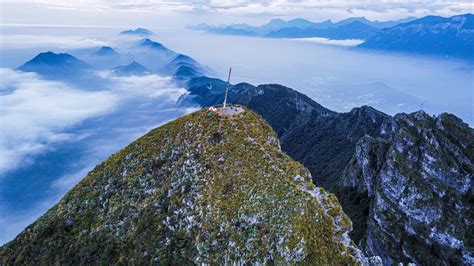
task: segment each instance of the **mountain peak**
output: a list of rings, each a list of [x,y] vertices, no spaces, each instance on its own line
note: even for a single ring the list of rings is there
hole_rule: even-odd
[[[94,56],[111,56],[118,55],[118,54],[112,47],[106,46],[102,46],[102,47],[93,53],[91,54]]]
[[[44,52],[40,53],[33,58],[30,62],[39,62],[47,64],[50,64],[72,60],[78,60],[73,56],[67,53],[55,53],[51,51],[46,51],[48,52]]]
[[[399,24],[389,28],[385,28],[379,31],[357,47],[368,49],[375,49],[423,54],[429,54],[438,56],[465,59],[470,61],[474,60],[472,49],[474,41],[471,37],[471,33],[474,28],[474,21],[468,16],[455,16],[447,18],[443,17],[430,15],[422,18]]]
[[[271,24],[276,23],[285,23],[286,21],[282,19],[278,18],[274,18],[276,19],[271,19],[269,23]]]
[[[148,38],[146,38],[142,40],[141,45],[146,46],[152,45],[158,42],[155,42]]]
[[[165,46],[158,42],[152,41],[151,39],[147,38],[146,38],[142,40],[141,45],[143,47],[147,47],[151,49],[158,50],[169,50]]]
[[[292,19],[287,22],[310,22],[309,20],[302,18],[294,18],[296,19]]]
[[[350,112],[355,113],[355,112],[372,113],[374,112],[381,113],[381,112],[371,106],[367,105],[363,105],[363,106],[353,108]]]
[[[0,255],[7,263],[31,261],[33,256],[40,261],[62,263],[106,263],[209,264],[239,263],[244,264],[271,263],[282,264],[320,262],[324,264],[360,264],[368,261],[352,243],[347,234],[351,224],[334,196],[312,184],[308,170],[281,152],[276,134],[264,120],[244,107],[228,106],[229,111],[240,107],[238,114],[231,116],[217,114],[207,108],[176,120],[151,131],[111,157],[92,171],[57,204],[16,238],[0,250]]]
[[[71,74],[76,73],[83,70],[91,68],[91,66],[84,62],[69,54],[65,53],[55,53],[50,51],[40,53],[17,69],[27,72],[36,72],[42,74],[48,75],[56,73],[56,75],[60,73],[65,74]]]
[[[178,54],[173,60],[174,61],[180,61],[189,62],[193,62],[195,63],[196,61],[190,57],[186,55],[182,54]]]
[[[129,64],[124,66],[119,66],[114,68],[113,71],[115,74],[125,76],[132,76],[130,75],[139,76],[149,74],[150,72],[149,70],[139,63],[135,61],[133,61]]]
[[[188,56],[183,54],[178,54],[169,64],[169,66],[174,68],[177,69],[182,66],[185,66],[190,67],[197,70],[201,68],[198,62],[196,61],[192,58]]]
[[[474,130],[454,115],[444,114],[433,118],[422,110],[409,114],[396,114],[395,119],[398,128],[392,132],[389,139],[365,136],[357,143],[353,157],[342,174],[341,185],[353,189],[369,196],[369,205],[372,206],[365,221],[367,232],[361,242],[365,242],[367,253],[380,255],[386,264],[415,262],[421,264],[444,264],[448,262],[458,265],[472,264],[472,257],[469,234],[458,228],[468,228],[471,222],[466,218],[472,210],[472,173],[474,169]],[[391,249],[386,247],[398,246],[403,243],[400,249]]]
[[[126,30],[121,32],[120,34],[125,35],[151,35],[155,34],[151,31],[147,29],[143,28],[137,28],[133,30]]]

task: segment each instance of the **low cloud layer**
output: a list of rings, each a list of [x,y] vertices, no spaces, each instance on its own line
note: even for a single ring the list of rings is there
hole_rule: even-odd
[[[176,101],[186,90],[176,86],[171,78],[157,75],[135,76],[116,76],[107,71],[96,73],[101,79],[100,85],[91,86],[96,90],[84,89],[56,81],[45,80],[36,74],[22,72],[0,67],[0,153],[0,188],[8,189],[5,184],[25,184],[34,183],[35,179],[41,179],[43,192],[39,193],[38,188],[26,186],[24,193],[33,193],[42,197],[35,197],[22,208],[8,205],[17,200],[24,201],[29,199],[17,195],[18,199],[2,194],[0,189],[0,245],[10,240],[28,225],[33,222],[56,202],[73,186],[88,174],[92,168],[110,155],[153,128],[169,120],[192,111],[186,108],[177,108]],[[68,163],[55,170],[61,174],[24,176],[15,174],[24,167],[37,169],[36,160],[40,156],[52,154],[55,161],[54,153],[61,151],[65,147],[73,147],[68,157],[75,158],[73,165]]]
[[[310,38],[303,38],[291,39],[295,41],[300,41],[313,43],[329,45],[343,46],[348,47],[353,47],[358,45],[364,42],[363,40],[355,39],[337,40],[325,38],[317,37],[314,37]]]
[[[82,136],[64,132],[67,128],[88,118],[106,113],[116,105],[118,98],[110,92],[105,91],[95,92],[78,90],[63,83],[44,80],[31,73],[23,73],[8,69],[0,69],[0,103],[0,122],[1,126],[0,137],[0,174],[8,170],[14,169],[24,163],[28,163],[28,157],[48,150],[50,145],[59,142],[76,140]]]
[[[109,73],[101,73],[102,77],[108,79],[106,87],[101,91],[83,91],[61,82],[44,80],[35,74],[21,72],[3,68],[0,72],[1,79],[0,84],[0,122],[2,130],[0,132],[0,174],[17,167],[24,163],[29,163],[30,157],[50,149],[53,144],[65,141],[76,141],[85,136],[67,132],[68,128],[90,118],[106,114],[111,111],[119,105],[135,98],[159,98],[160,102],[176,102],[179,96],[186,92],[184,89],[176,87],[169,77],[162,77],[157,75],[121,77],[114,76]]]
[[[179,97],[188,90],[178,87],[177,88],[171,77],[165,77],[154,74],[142,76],[115,76],[111,71],[104,71],[99,73],[102,78],[109,79],[111,84],[108,87],[116,94],[127,97],[138,96],[145,96],[153,98],[163,97],[165,101],[176,102]]]
[[[51,49],[51,47],[62,49],[71,49],[92,48],[109,45],[108,43],[94,38],[90,38],[78,36],[65,36],[43,35],[33,35],[23,34],[19,35],[11,34],[6,35],[2,36],[1,45],[2,43],[2,49],[20,49],[43,48]]]

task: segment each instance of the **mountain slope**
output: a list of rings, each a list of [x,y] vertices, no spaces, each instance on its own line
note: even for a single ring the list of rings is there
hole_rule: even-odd
[[[41,53],[36,56],[32,59],[22,65],[18,69],[25,72],[35,72],[45,76],[49,76],[58,77],[62,75],[74,75],[82,72],[91,68],[91,66],[69,54],[65,53],[61,53],[57,54],[49,51],[47,52]]]
[[[243,83],[232,86],[229,93],[229,102],[246,105],[261,115],[276,130],[281,142],[282,150],[309,169],[313,178],[313,182],[336,194],[344,210],[352,220],[354,228],[350,236],[353,240],[372,254],[380,255],[386,263],[409,262],[420,262],[424,264],[435,264],[458,263],[468,261],[472,253],[472,243],[467,241],[467,235],[472,235],[472,217],[472,210],[467,206],[472,206],[472,179],[474,175],[472,134],[473,130],[453,115],[444,114],[437,118],[435,123],[425,114],[416,118],[432,122],[403,122],[405,117],[409,117],[408,121],[413,120],[413,115],[402,114],[392,117],[367,106],[356,108],[347,113],[337,113],[323,107],[301,93],[280,85],[264,85],[256,86]],[[390,217],[390,221],[380,226],[374,223],[378,206],[374,206],[374,194],[390,193],[390,183],[382,184],[372,182],[388,160],[386,152],[391,143],[396,143],[395,148],[411,150],[397,138],[405,137],[406,132],[410,133],[407,143],[413,143],[417,155],[402,154],[390,163],[396,166],[391,172],[385,172],[385,177],[392,175],[396,172],[414,175],[410,180],[417,180],[416,173],[428,180],[449,177],[444,183],[419,180],[416,189],[422,189],[423,193],[434,194],[440,191],[447,191],[444,186],[465,187],[462,197],[452,188],[442,201],[427,195],[426,199],[432,199],[437,203],[436,212],[444,214],[443,218],[437,220],[437,232],[431,237],[426,225],[418,227],[406,219],[412,219],[409,212],[423,214],[426,209],[420,208],[415,204],[426,205],[424,198],[398,198],[403,201],[411,200],[411,205],[402,210],[396,205],[391,205],[382,211],[377,211],[384,217]],[[200,78],[190,81],[190,94],[180,101],[185,103],[194,101],[204,106],[222,103],[225,83],[219,80]],[[413,162],[412,158],[430,158],[441,163],[441,169],[426,164],[421,159]],[[462,241],[464,248],[458,247],[453,249],[444,247],[453,239]],[[458,213],[446,212],[442,210],[453,208],[453,203],[460,208]],[[414,233],[399,226],[409,225],[421,232]],[[432,153],[437,142],[441,151]],[[407,250],[420,250],[416,255]],[[409,160],[402,164],[395,162]],[[407,127],[407,123],[414,124]]]
[[[283,28],[276,31],[271,32],[265,36],[267,37],[274,38],[298,38],[321,37],[333,39],[366,39],[374,35],[374,34],[380,30],[376,28],[363,23],[359,21],[353,21],[353,22],[341,25],[337,27],[323,28],[299,28],[295,27],[287,28]]]
[[[333,27],[337,27],[355,22],[360,22],[369,26],[381,29],[384,28],[389,28],[397,25],[402,23],[406,23],[418,19],[415,17],[408,17],[403,19],[392,21],[371,21],[367,19],[364,17],[351,17],[353,18],[348,18],[337,22],[332,24]]]
[[[202,76],[208,71],[196,61],[190,57],[186,55],[182,54],[178,54],[167,64],[165,70],[167,74],[173,75],[175,79],[180,80],[188,80],[191,78]]]
[[[353,241],[359,241],[366,232],[369,203],[368,196],[347,187],[340,187],[338,181],[344,169],[352,158],[358,140],[365,135],[377,137],[387,137],[395,126],[391,117],[369,107],[354,108],[350,113],[338,113],[325,108],[308,97],[292,89],[277,84],[254,86],[250,84],[242,83],[231,87],[229,94],[229,102],[245,105],[260,114],[272,127],[277,133],[280,139],[283,151],[309,169],[313,178],[313,182],[326,188],[337,195],[345,211],[354,223],[354,229],[351,234]],[[198,103],[202,106],[210,106],[222,103],[225,89],[225,83],[219,80],[199,78],[191,80],[189,84],[194,86],[190,88],[190,93],[180,101],[184,104],[192,102]]]
[[[106,46],[102,46],[101,48],[91,54],[93,56],[97,56],[102,57],[102,56],[106,57],[111,56],[115,56],[119,55],[112,47]]]
[[[324,187],[337,195],[345,211],[354,223],[354,229],[351,234],[353,241],[359,241],[366,232],[369,206],[369,199],[367,195],[356,191],[348,187],[340,187],[338,181],[346,166],[352,158],[358,140],[366,135],[386,138],[396,127],[393,118],[374,109],[366,106],[354,109],[348,113],[340,113],[334,112],[320,105],[305,95],[286,87],[274,84],[255,86],[243,83],[232,87],[229,93],[229,102],[245,105],[255,111],[267,121],[277,133],[280,139],[283,151],[302,164],[310,170],[314,183]],[[200,78],[198,83],[191,79],[189,84],[194,85],[185,99],[180,99],[184,103],[194,102],[204,106],[209,106],[222,103],[225,89],[225,83],[218,80],[204,80]]]
[[[355,154],[341,178],[341,186],[355,189],[360,193],[366,193],[371,198],[367,232],[364,239],[366,251],[370,254],[376,254],[388,263],[409,262],[424,265],[472,265],[474,261],[474,246],[472,242],[473,226],[473,208],[474,138],[474,130],[453,115],[443,114],[434,118],[421,111],[411,114],[400,114],[394,117],[399,129],[387,140],[366,136],[358,142]]]
[[[293,263],[344,264],[367,263],[367,259],[351,243],[347,235],[351,225],[334,196],[311,184],[309,171],[281,152],[276,135],[266,122],[249,110],[244,108],[243,113],[232,116],[221,116],[205,110],[180,118],[150,132],[111,157],[92,171],[56,205],[15,239],[0,250],[4,264],[44,263],[73,264],[121,263],[128,264],[177,264],[200,263],[212,264],[235,263],[269,263],[282,264]]]
[[[260,26],[253,26],[246,24],[232,24],[224,26],[214,26],[206,24],[190,25],[186,26],[187,29],[204,31],[217,34],[230,35],[255,36],[264,36],[276,38],[290,38],[293,36],[300,36],[297,38],[308,37],[314,37],[326,35],[335,35],[340,36],[337,38],[343,38],[343,34],[347,35],[347,38],[366,38],[378,29],[392,27],[396,25],[414,20],[416,18],[408,18],[396,21],[370,21],[362,17],[356,17],[334,22],[330,20],[319,22],[313,22],[302,18],[298,18],[286,21],[281,19],[273,19],[267,23]],[[353,26],[345,27],[349,24],[353,24]],[[340,27],[340,31],[335,29]]]
[[[147,38],[142,40],[140,46],[146,48],[147,48],[151,51],[166,52],[172,52],[162,44],[158,42],[153,41]]]
[[[138,76],[145,75],[150,73],[150,71],[139,63],[135,61],[133,61],[133,62],[127,65],[123,66],[119,66],[112,69],[112,70],[115,74],[125,76],[129,76],[133,75]]]
[[[247,30],[243,29],[235,28],[231,26],[226,26],[228,27],[212,29],[211,32],[217,34],[226,35],[245,36],[256,36],[259,34],[252,31]]]
[[[376,137],[381,136],[388,136],[394,125],[391,117],[370,107],[355,108],[350,113],[340,113],[334,112],[320,105],[305,95],[284,86],[273,84],[254,86],[245,82],[231,87],[228,100],[232,103],[245,105],[260,114],[272,127],[277,133],[282,143],[282,149],[296,160],[303,163],[312,172],[314,181],[327,187],[332,187],[351,158],[357,141],[366,134]],[[182,101],[194,102],[204,106],[210,106],[222,103],[225,89],[225,83],[219,80],[207,80],[207,82],[196,82],[195,86],[189,89],[190,93]],[[195,84],[195,80],[191,80],[189,84]]]
[[[446,18],[434,16],[429,16],[406,23],[400,24],[394,27],[382,30],[366,41],[358,46],[361,48],[409,52],[470,59],[474,60],[474,15],[470,14],[466,14]]]

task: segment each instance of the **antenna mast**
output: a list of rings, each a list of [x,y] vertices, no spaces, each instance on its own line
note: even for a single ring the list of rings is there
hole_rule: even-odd
[[[231,72],[232,68],[230,68],[229,71],[227,84],[225,94],[223,105],[223,108],[226,108],[227,103],[228,91],[230,83]]]

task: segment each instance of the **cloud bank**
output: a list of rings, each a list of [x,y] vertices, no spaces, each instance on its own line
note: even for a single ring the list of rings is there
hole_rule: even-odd
[[[27,204],[25,208],[12,208],[6,203],[17,200],[0,194],[0,245],[12,239],[29,224],[33,222],[53,205],[72,187],[85,177],[92,168],[113,153],[151,129],[169,120],[195,110],[176,107],[175,102],[186,90],[176,86],[171,77],[164,77],[157,75],[135,76],[116,76],[109,72],[101,72],[97,73],[104,81],[99,91],[84,90],[61,82],[46,80],[33,73],[26,73],[0,67],[0,143],[0,182],[11,180],[19,184],[32,182],[41,177],[43,184],[41,197]],[[71,146],[76,148],[71,149],[74,163],[63,165],[66,174],[47,176],[15,176],[16,171],[22,166],[34,168],[37,156],[50,152],[54,153]],[[38,193],[34,187],[24,193]],[[63,169],[56,169],[59,174]],[[0,188],[6,183],[0,183]]]
[[[17,49],[40,48],[44,48],[51,49],[51,47],[63,49],[70,49],[93,48],[110,45],[108,43],[94,38],[90,38],[79,36],[66,36],[46,35],[42,35],[14,34],[7,34],[3,35],[1,41],[2,49]]]
[[[353,47],[358,45],[364,42],[364,40],[355,39],[337,40],[325,38],[317,37],[313,37],[309,38],[301,38],[291,39],[295,41],[300,41],[313,43],[329,45],[334,45],[348,47]]]
[[[61,82],[45,80],[33,73],[25,73],[4,68],[0,68],[0,103],[0,123],[1,127],[0,136],[0,174],[17,167],[24,163],[28,163],[30,157],[50,149],[53,144],[65,141],[76,141],[86,136],[68,133],[67,129],[89,118],[100,116],[110,112],[117,107],[135,99],[143,103],[155,99],[160,102],[174,103],[187,90],[175,86],[170,77],[163,77],[156,75],[122,77],[113,75],[109,72],[98,73],[101,77],[108,80],[103,91],[91,91],[81,90]]]
[[[43,80],[35,74],[18,72],[10,69],[0,69],[0,103],[0,123],[1,127],[0,136],[0,174],[19,166],[23,163],[27,163],[30,156],[43,152],[48,149],[50,145],[59,142],[76,140],[82,136],[64,132],[67,128],[88,118],[106,113],[116,105],[118,98],[111,93],[106,91],[91,92],[79,90],[60,82]]]
[[[110,71],[104,71],[98,73],[101,78],[109,79],[110,83],[108,86],[112,92],[123,97],[144,96],[155,98],[161,97],[165,101],[172,102],[176,102],[181,95],[187,92],[187,90],[176,86],[170,76],[165,77],[153,74],[142,76],[116,76]]]

